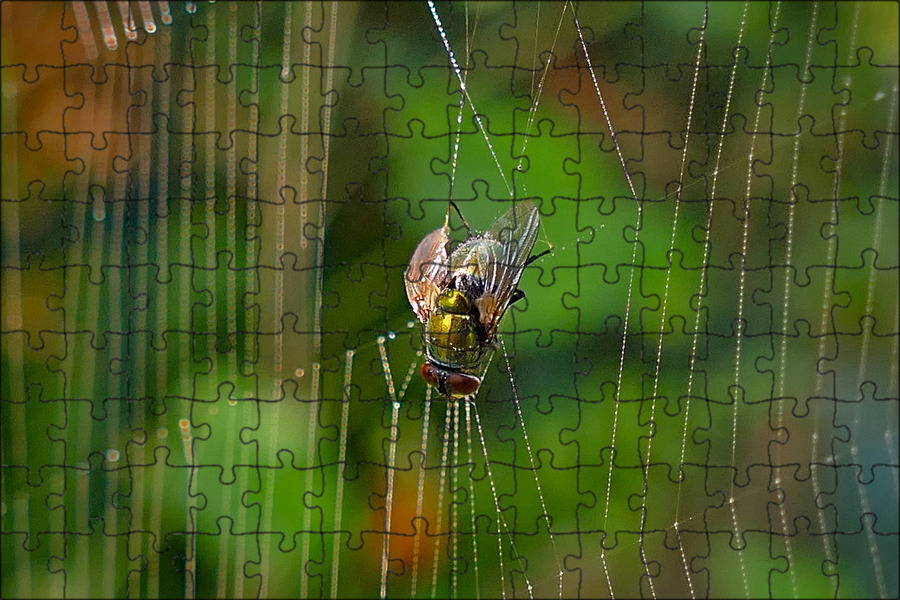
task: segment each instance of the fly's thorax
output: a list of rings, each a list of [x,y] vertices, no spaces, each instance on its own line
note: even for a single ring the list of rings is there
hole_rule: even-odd
[[[431,314],[423,330],[423,340],[428,359],[437,364],[458,369],[473,369],[477,366],[482,353],[482,349],[478,332],[478,320],[472,313],[472,304],[464,294],[456,290],[446,288],[438,297],[435,309]]]
[[[439,294],[437,301],[437,306],[442,310],[448,313],[464,315],[471,313],[472,305],[467,296],[458,290],[450,289],[446,289]]]

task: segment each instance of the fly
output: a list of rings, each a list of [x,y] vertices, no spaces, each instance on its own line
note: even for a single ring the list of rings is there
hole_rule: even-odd
[[[540,222],[538,208],[530,201],[521,201],[496,220],[488,231],[475,235],[462,218],[468,232],[467,238],[454,247],[450,238],[449,213],[444,225],[425,236],[414,251],[405,274],[405,286],[409,301],[423,327],[425,359],[420,371],[423,379],[447,398],[468,396],[477,393],[496,345],[497,329],[508,307],[525,295],[517,286],[526,265],[550,251],[531,257]]]

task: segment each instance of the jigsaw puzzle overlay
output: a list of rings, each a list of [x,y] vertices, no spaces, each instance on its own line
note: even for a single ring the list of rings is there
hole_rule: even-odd
[[[112,3],[6,3],[2,4],[2,508],[1,597],[434,597],[898,596],[898,365],[900,361],[897,3],[544,3],[131,3],[128,14]],[[531,199],[542,221],[533,253],[550,252],[527,266],[518,286],[526,295],[506,312],[491,365],[474,400],[447,403],[421,380],[422,329],[404,293],[403,274],[420,239],[443,224],[451,198],[474,231],[484,231],[516,201]],[[454,211],[449,219],[455,241],[467,235]]]

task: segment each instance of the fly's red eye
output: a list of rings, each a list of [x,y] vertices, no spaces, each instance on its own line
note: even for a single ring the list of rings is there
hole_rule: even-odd
[[[458,397],[467,396],[475,393],[480,386],[481,381],[477,376],[459,372],[449,371],[428,362],[424,362],[420,371],[423,378],[428,384],[436,388],[438,392],[447,397]]]
[[[451,373],[447,380],[447,385],[453,396],[467,396],[475,393],[480,386],[480,379],[472,375],[461,373]]]
[[[421,368],[421,375],[427,383],[436,388],[440,388],[439,383],[438,369],[433,365],[427,362],[424,362]]]

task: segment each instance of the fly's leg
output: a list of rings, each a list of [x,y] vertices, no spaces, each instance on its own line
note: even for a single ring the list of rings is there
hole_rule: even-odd
[[[512,294],[509,302],[507,305],[507,307],[511,306],[518,301],[525,298],[525,294],[520,288],[516,288]],[[530,256],[525,262],[523,266],[527,266],[531,263],[548,254],[552,251],[548,249],[535,255]]]
[[[463,224],[466,229],[467,233],[467,238],[475,237],[473,231],[467,222],[461,211],[457,205],[453,200],[450,200],[449,203],[453,208],[456,212]],[[449,208],[448,210],[448,221],[449,219]]]
[[[523,268],[527,266],[542,257],[550,253],[552,249],[546,249],[538,254],[530,256],[524,263]]]
[[[509,302],[507,306],[511,306],[521,299],[525,298],[525,294],[522,290],[517,288],[512,294]]]

